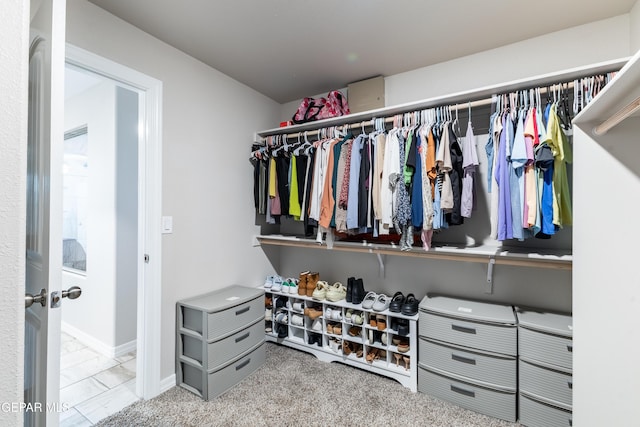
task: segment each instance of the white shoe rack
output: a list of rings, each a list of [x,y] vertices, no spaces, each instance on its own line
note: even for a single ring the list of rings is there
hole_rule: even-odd
[[[266,341],[274,342],[313,354],[322,362],[338,362],[392,378],[413,392],[417,392],[417,363],[418,359],[417,328],[418,315],[408,316],[386,310],[380,312],[369,309],[363,309],[362,305],[349,303],[344,300],[333,302],[325,300],[319,301],[309,297],[265,289],[265,295],[272,298],[271,312],[265,311],[265,329]],[[303,310],[296,310],[301,304],[305,307],[314,307],[322,310],[322,314],[315,323]],[[342,345],[346,342],[362,346],[362,354],[359,358],[354,352],[348,355],[344,353]],[[354,324],[352,319],[347,319],[346,314],[351,311],[362,314],[362,325]],[[409,340],[409,349],[405,352],[400,352],[394,341],[399,339]],[[406,336],[399,335],[397,328],[398,322],[408,322],[409,332]],[[386,325],[383,329],[371,325],[371,318],[384,320]],[[278,322],[286,327],[286,336],[278,337]],[[327,309],[340,313],[340,320],[336,320],[327,314]],[[286,314],[286,321],[276,322],[278,310]],[[353,336],[348,333],[353,326],[361,328],[358,335]],[[309,342],[310,337],[320,336],[320,345]],[[293,320],[294,316],[303,316],[302,324]],[[331,333],[336,325],[340,326],[339,334]],[[284,302],[282,307],[276,307],[278,298]]]

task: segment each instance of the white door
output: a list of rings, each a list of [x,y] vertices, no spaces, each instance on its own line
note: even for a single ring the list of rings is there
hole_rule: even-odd
[[[60,308],[52,308],[52,295],[60,295],[62,252],[61,230],[62,226],[61,213],[63,131],[65,38],[65,20],[66,0],[31,0],[31,10],[29,78],[29,113],[27,173],[26,294],[26,304],[30,302],[29,295],[33,296],[32,303],[25,311],[25,351],[24,384],[26,409],[23,423],[28,426],[57,426],[60,411],[64,409],[59,403],[60,321]]]

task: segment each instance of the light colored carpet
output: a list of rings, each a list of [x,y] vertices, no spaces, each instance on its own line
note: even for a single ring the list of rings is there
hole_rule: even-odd
[[[136,403],[114,415],[101,421],[97,426],[195,426],[362,426],[366,425],[379,426],[488,427],[513,427],[521,425],[503,421],[463,409],[421,393],[412,393],[394,380],[338,363],[327,363],[319,361],[312,355],[272,343],[266,343],[266,362],[261,368],[223,395],[208,402],[180,387],[175,387],[153,399]]]

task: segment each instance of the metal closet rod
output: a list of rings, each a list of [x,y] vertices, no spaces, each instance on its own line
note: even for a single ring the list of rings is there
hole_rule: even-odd
[[[323,130],[336,128],[340,130],[351,129],[364,126],[369,127],[374,126],[377,119],[384,119],[385,123],[390,123],[394,121],[396,117],[417,112],[431,110],[448,106],[451,110],[475,108],[492,104],[495,100],[496,96],[508,95],[510,93],[515,93],[538,89],[540,90],[540,94],[547,94],[549,90],[561,86],[565,89],[573,89],[575,79],[567,82],[555,83],[547,86],[527,88],[494,95],[488,98],[484,98],[464,103],[443,104],[436,106],[423,108],[416,110],[410,110],[388,116],[376,117],[367,120],[351,121],[346,120],[344,123],[337,125],[333,125],[323,126],[313,130],[300,131],[292,133],[287,133],[277,134],[261,137],[262,142],[274,136],[290,138],[297,138],[304,135],[311,136],[318,136]],[[591,76],[586,76],[582,78],[593,77]],[[342,116],[347,119],[348,116]]]

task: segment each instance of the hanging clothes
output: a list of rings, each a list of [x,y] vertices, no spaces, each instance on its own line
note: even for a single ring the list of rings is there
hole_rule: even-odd
[[[569,184],[567,173],[567,163],[573,163],[572,151],[565,133],[560,125],[560,119],[557,114],[557,104],[555,103],[550,107],[547,129],[547,137],[546,141],[552,150],[554,158],[553,193],[553,223],[559,227],[568,226],[572,225],[572,211]]]
[[[465,137],[462,144],[463,162],[462,164],[463,170],[461,204],[461,214],[463,217],[470,218],[475,208],[476,192],[474,183],[475,177],[479,164],[476,146],[476,138],[474,134],[471,121],[468,121],[468,124]]]
[[[350,171],[348,189],[347,221],[347,229],[359,229],[358,221],[359,217],[358,210],[359,205],[358,200],[360,177],[360,165],[362,158],[362,152],[364,145],[366,135],[362,134],[356,138],[352,144],[350,163]]]
[[[449,141],[451,165],[451,169],[449,175],[452,193],[453,206],[447,214],[447,223],[450,225],[463,225],[464,219],[461,215],[461,197],[462,193],[463,163],[463,157],[462,150],[457,137],[453,131],[453,127],[450,123],[445,131],[449,133]]]
[[[348,183],[349,178],[348,175],[350,169],[349,158],[350,160],[351,145],[354,139],[349,139],[344,143],[340,149],[337,178],[336,185],[336,189],[340,189],[338,200],[335,209],[335,227],[337,232],[344,233],[348,231],[346,219],[347,219],[347,205]],[[343,194],[342,189],[346,189]]]
[[[397,204],[396,190],[396,186],[391,184],[391,177],[396,176],[400,174],[400,157],[398,133],[398,128],[394,128],[388,133],[385,147],[385,151],[381,182],[381,194],[380,198],[381,202],[382,217],[379,226],[379,234],[384,235],[389,233],[389,229],[393,227],[393,220]]]

